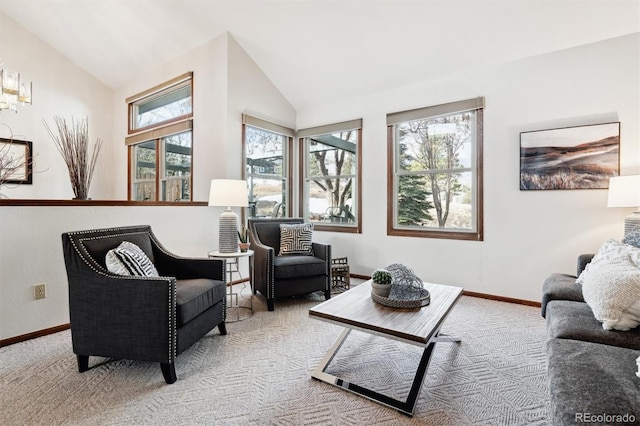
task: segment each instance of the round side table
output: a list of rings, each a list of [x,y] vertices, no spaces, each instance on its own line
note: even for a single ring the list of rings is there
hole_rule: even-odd
[[[248,250],[244,252],[223,253],[218,251],[210,251],[207,257],[226,261],[226,270],[229,275],[229,282],[227,282],[229,303],[226,306],[227,312],[226,322],[234,322],[243,320],[251,316],[253,312],[253,277],[249,276],[249,287],[247,288],[246,282],[241,274],[239,266],[239,259],[247,256],[249,263],[250,276],[253,272],[253,260],[254,250]],[[242,288],[236,293],[233,289],[233,275],[235,272],[238,276],[241,283],[242,281]],[[242,293],[248,289],[249,291],[249,297]],[[248,300],[248,304],[241,304],[242,300]]]

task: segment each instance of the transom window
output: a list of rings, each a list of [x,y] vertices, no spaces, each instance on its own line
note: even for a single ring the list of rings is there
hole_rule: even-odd
[[[283,126],[244,114],[243,119],[243,141],[245,178],[248,184],[249,196],[249,206],[248,213],[249,217],[290,217],[289,151],[294,131]]]
[[[482,117],[484,98],[468,100],[387,115],[389,156],[389,174],[393,179],[388,190],[388,235],[397,235],[474,240],[482,240]]]
[[[129,136],[125,139],[129,149],[129,199],[143,201],[190,201],[192,197],[192,162],[193,158],[192,109],[192,74],[188,73],[164,84],[127,99],[130,114],[129,127]]]
[[[346,122],[300,130],[298,134],[301,144],[301,163],[303,167],[303,178],[301,186],[301,209],[303,217],[314,224],[317,229],[350,232],[361,232],[360,153],[362,120],[354,120]]]

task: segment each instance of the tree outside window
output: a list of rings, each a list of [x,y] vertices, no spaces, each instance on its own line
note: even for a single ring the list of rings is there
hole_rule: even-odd
[[[249,206],[248,213],[249,217],[289,217],[288,150],[291,137],[286,134],[279,133],[281,126],[266,122],[257,118],[245,115],[243,119],[245,121],[243,133],[244,145],[244,159],[245,177],[248,183],[249,197]],[[293,134],[293,130],[282,128],[282,131]]]
[[[302,151],[301,161],[304,165],[304,175],[302,185],[302,198],[301,205],[304,217],[309,221],[315,223],[317,229],[352,232],[360,232],[360,168],[361,120],[353,121],[309,129],[300,130]]]
[[[389,190],[392,215],[388,229],[390,235],[397,235],[468,239],[482,239],[481,212],[481,169],[480,158],[482,135],[482,109],[473,107],[462,111],[455,111],[461,103],[455,103],[448,107],[443,105],[398,114],[391,118],[390,133],[390,150],[392,162],[393,187]],[[425,114],[423,118],[414,118],[421,113]],[[430,112],[437,112],[437,115],[429,116]],[[403,117],[412,119],[403,121]]]

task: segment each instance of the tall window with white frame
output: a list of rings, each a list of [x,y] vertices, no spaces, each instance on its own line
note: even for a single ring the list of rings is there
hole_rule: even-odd
[[[243,143],[245,178],[248,184],[249,196],[249,203],[248,216],[270,218],[290,216],[290,207],[289,156],[290,147],[294,133],[292,129],[245,114],[243,114]]]
[[[301,213],[306,220],[314,223],[315,229],[342,232],[361,232],[361,176],[360,172],[362,129],[362,119],[349,121],[311,128],[297,131],[301,144],[301,164],[303,168],[301,187]]]
[[[129,149],[129,199],[140,201],[190,201],[192,197],[192,161],[193,155],[192,114],[192,73],[187,73],[127,99],[129,115],[129,135],[125,138]]]
[[[484,97],[390,114],[387,116],[388,134],[388,175],[391,181],[388,188],[387,230],[389,235],[470,240],[483,240],[482,146]]]

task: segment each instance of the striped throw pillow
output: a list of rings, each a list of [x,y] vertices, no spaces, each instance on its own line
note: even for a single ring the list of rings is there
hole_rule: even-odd
[[[159,274],[151,261],[141,248],[131,242],[123,241],[118,247],[109,251],[106,256],[105,262],[108,270],[113,273],[121,275],[146,276],[157,277]]]
[[[313,255],[312,244],[312,239],[313,223],[305,223],[301,224],[280,224],[281,237],[280,246],[280,256],[287,255]]]

